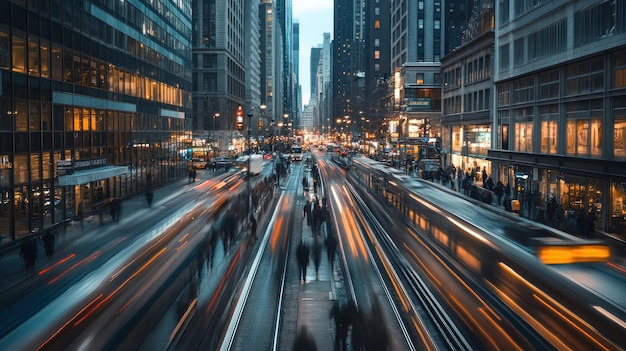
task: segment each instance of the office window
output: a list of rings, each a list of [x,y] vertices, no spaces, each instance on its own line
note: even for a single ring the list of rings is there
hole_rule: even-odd
[[[380,19],[379,21],[378,19],[374,21],[374,27],[375,29],[379,29],[381,28],[381,24]]]
[[[586,157],[591,156],[602,157],[602,119],[603,113],[602,100],[578,101],[566,105],[567,110],[566,151],[568,155]]]
[[[560,93],[559,86],[559,69],[555,69],[550,71],[539,74],[539,99],[558,98]]]
[[[540,106],[541,124],[541,152],[547,154],[557,154],[558,128],[558,105]]]
[[[626,160],[626,117],[622,118],[616,118],[614,125],[613,131],[614,159],[623,161]]]
[[[9,29],[4,27],[0,27],[0,69],[7,69],[7,70],[11,69],[10,63],[11,59],[10,55],[11,51],[11,38],[9,34]]]
[[[533,113],[532,108],[521,108],[513,111],[515,123],[514,129],[515,129],[513,145],[513,149],[516,151],[525,152],[533,152]]]
[[[375,40],[374,38],[374,46],[378,48],[379,46],[380,48],[380,39],[376,38]]]
[[[424,73],[417,73],[416,76],[416,84],[424,84]]]
[[[509,69],[510,61],[509,48],[509,44],[505,44],[505,45],[500,46],[499,50],[500,58],[500,71],[508,70]]]
[[[614,88],[622,87],[626,87],[626,50],[618,52],[614,55],[615,62],[614,67],[615,67],[614,76]]]
[[[26,46],[25,35],[17,33],[12,36],[12,65],[13,71],[21,73],[26,73]]]
[[[379,60],[380,58],[380,50],[375,50],[374,53],[374,59]]]
[[[523,64],[524,62],[524,52],[525,54],[524,46],[524,42],[525,44],[524,38],[519,38],[514,41],[514,66],[518,66]]]

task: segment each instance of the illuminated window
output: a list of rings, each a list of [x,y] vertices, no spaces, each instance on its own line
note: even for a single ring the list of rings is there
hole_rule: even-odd
[[[374,57],[376,60],[380,59],[380,52],[379,50],[375,50],[374,53]]]
[[[380,20],[375,20],[374,24],[374,28],[376,29],[380,29],[381,25]]]

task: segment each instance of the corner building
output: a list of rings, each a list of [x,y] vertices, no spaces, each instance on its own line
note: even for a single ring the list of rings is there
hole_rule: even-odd
[[[547,204],[553,199],[560,208],[557,214],[562,215],[561,226],[567,230],[574,229],[581,224],[580,220],[594,213],[596,230],[626,234],[626,0],[602,1],[585,0],[569,1],[562,0],[554,1],[505,0],[496,2],[495,66],[493,73],[496,97],[492,107],[494,111],[494,141],[488,155],[497,179],[507,182],[513,187],[516,196],[532,191],[532,203],[537,212],[536,218],[548,221]]]
[[[190,114],[191,66],[191,21],[190,0],[164,1],[59,0],[31,1],[0,1],[0,97],[0,234],[3,244],[31,233],[38,233],[79,215],[97,214],[115,199],[126,198],[186,174],[185,149],[185,118]]]

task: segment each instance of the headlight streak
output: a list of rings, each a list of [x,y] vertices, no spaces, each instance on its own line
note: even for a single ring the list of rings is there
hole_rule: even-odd
[[[100,251],[97,251],[80,261],[74,264],[70,267],[49,281],[48,284],[51,285],[55,283],[70,272],[71,271],[81,265],[85,263],[88,263],[94,260],[100,255]]]
[[[68,256],[60,260],[54,264],[46,268],[39,271],[38,274],[38,275],[42,275],[48,272],[58,266],[75,257],[77,256],[75,255],[77,254],[73,253]]]
[[[103,296],[103,294],[100,294],[86,305],[71,318],[67,321],[40,345],[36,348],[36,351],[38,351],[42,349],[52,340],[59,334],[70,324],[76,319],[86,310]]]
[[[511,345],[516,346],[514,347],[518,350],[523,350],[523,348],[514,341],[505,330],[503,330],[499,324],[492,318],[490,314],[486,312],[483,308],[478,308],[478,310],[491,324],[494,328],[500,331],[500,335],[504,336],[508,341],[508,343],[507,347]]]
[[[106,298],[102,300],[80,319],[74,323],[74,327],[76,327],[97,310],[104,304],[107,302],[123,288],[133,279],[156,260],[160,256],[168,249],[164,247],[145,263],[136,271],[116,288],[114,291],[109,294]]]
[[[428,250],[432,257],[439,261],[440,265],[446,269],[449,273],[453,277],[460,283],[464,286],[465,290],[473,295],[475,299],[481,303],[485,309],[491,313],[493,317],[499,320],[502,320],[500,316],[483,300],[481,296],[476,293],[475,290],[470,287],[462,277],[458,275],[455,271],[450,268],[446,262],[445,262],[423,242],[421,238],[418,238],[415,234],[415,236],[421,243],[426,250]],[[429,275],[442,286],[444,285],[433,275],[434,274],[427,269],[426,270],[427,266],[411,248],[405,243],[404,246],[407,250],[420,264]],[[414,231],[409,231],[412,233]]]
[[[596,345],[604,350],[610,350],[605,346],[596,338],[601,337],[606,343],[611,343],[598,334],[592,335],[586,330],[580,327],[575,321],[585,326],[589,330],[596,330],[593,326],[589,325],[586,321],[579,317],[564,306],[521,276],[521,275],[503,262],[499,262],[498,264],[503,270],[523,284],[528,288],[534,292],[533,297],[560,318],[583,334]]]

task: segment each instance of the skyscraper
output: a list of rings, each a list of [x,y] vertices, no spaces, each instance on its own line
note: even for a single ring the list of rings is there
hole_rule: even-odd
[[[191,2],[187,0],[154,3],[142,2],[140,7],[133,1],[74,1],[51,0],[39,2],[0,1],[0,74],[2,78],[2,115],[0,119],[0,235],[15,239],[27,234],[38,232],[79,215],[89,215],[107,206],[113,198],[123,198],[143,191],[148,187],[179,177],[186,171],[186,162],[178,160],[184,145],[185,120],[191,113]]]

